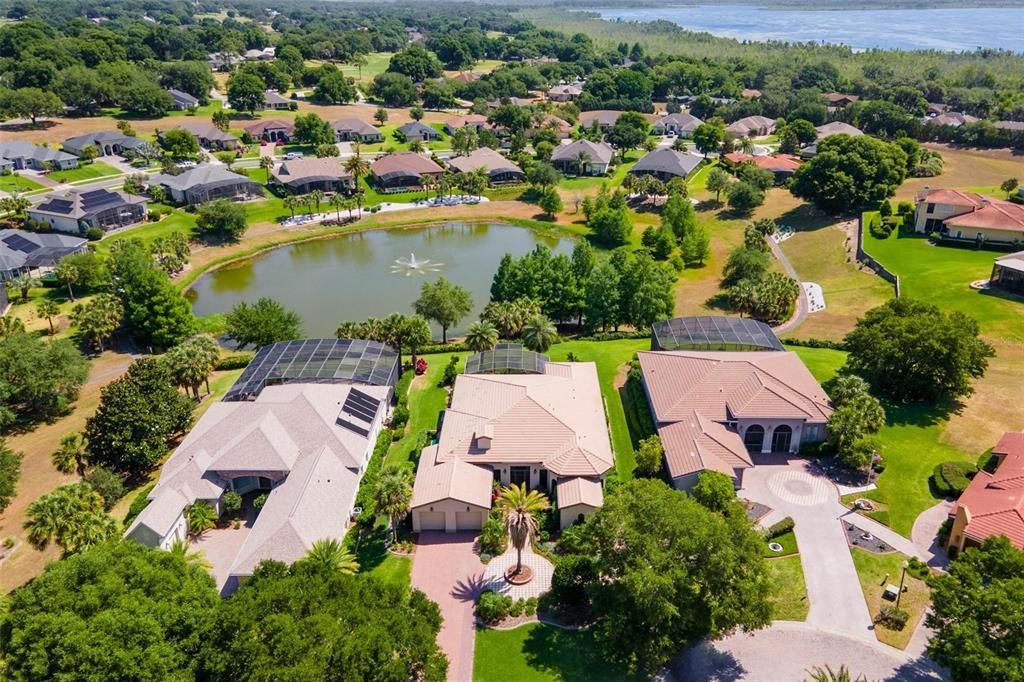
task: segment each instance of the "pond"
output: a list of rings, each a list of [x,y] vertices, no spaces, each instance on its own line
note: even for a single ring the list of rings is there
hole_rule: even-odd
[[[442,276],[472,292],[473,310],[459,325],[449,330],[449,335],[463,331],[479,314],[488,301],[491,281],[503,254],[523,255],[542,243],[557,253],[570,253],[574,242],[527,228],[503,224],[453,222],[429,227],[367,231],[285,246],[203,275],[187,293],[197,316],[228,312],[236,303],[269,297],[302,315],[305,335],[312,337],[331,337],[340,320],[360,320],[370,317],[382,317],[393,312],[410,313],[424,281],[433,281]]]

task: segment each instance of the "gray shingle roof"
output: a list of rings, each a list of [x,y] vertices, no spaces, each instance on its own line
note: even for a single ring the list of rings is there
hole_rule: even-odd
[[[604,143],[597,143],[581,139],[566,145],[560,145],[554,151],[551,158],[552,161],[574,161],[581,152],[585,154],[591,163],[610,164],[614,156],[614,150],[608,145]]]
[[[699,166],[702,160],[700,156],[685,153],[662,147],[647,154],[634,165],[630,172],[635,173],[647,172],[666,173],[685,178]]]
[[[62,161],[76,159],[78,158],[65,152],[17,140],[0,141],[0,158],[11,159],[30,158],[40,162],[51,161]]]
[[[12,229],[2,229],[0,233],[0,271],[10,271],[28,267],[43,267],[52,265],[64,256],[84,250],[87,240],[58,232],[44,233],[30,232]]]
[[[160,174],[152,177],[150,184],[163,185],[174,190],[185,191],[196,186],[233,180],[240,182],[252,183],[251,178],[235,173],[220,165],[203,164],[177,175]]]

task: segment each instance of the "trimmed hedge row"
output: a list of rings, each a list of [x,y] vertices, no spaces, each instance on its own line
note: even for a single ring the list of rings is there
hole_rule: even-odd
[[[774,524],[767,529],[766,534],[767,539],[773,539],[785,534],[793,530],[795,526],[795,520],[788,516]]]
[[[961,461],[942,462],[935,467],[929,481],[939,496],[955,498],[959,497],[970,483],[970,479],[977,472],[977,468],[973,463]]]
[[[814,338],[806,339],[786,338],[781,340],[782,343],[789,346],[815,348],[838,350],[846,350],[845,344],[841,342],[823,339],[818,339]]]
[[[243,369],[248,366],[254,356],[254,353],[235,353],[222,356],[218,360],[215,366],[216,370],[221,371]]]
[[[487,623],[497,623],[507,617],[517,617],[523,615],[532,615],[536,613],[538,601],[536,597],[514,600],[509,596],[490,591],[484,591],[479,597],[476,610],[478,616]]]

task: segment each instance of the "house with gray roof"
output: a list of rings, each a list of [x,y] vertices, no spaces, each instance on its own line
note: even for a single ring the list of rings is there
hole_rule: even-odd
[[[169,88],[165,91],[172,97],[174,108],[180,111],[199,106],[199,100],[191,94],[173,88]]]
[[[4,167],[14,170],[30,169],[35,170],[45,170],[49,163],[59,169],[66,169],[78,167],[78,157],[62,151],[17,140],[0,140],[0,167]]]
[[[58,233],[46,233],[32,232],[14,229],[1,229],[0,234],[0,281],[5,281],[39,269],[52,267],[65,256],[83,252],[87,249],[87,240],[79,237]],[[6,297],[0,307],[4,308]]]
[[[424,141],[431,141],[440,139],[441,133],[434,128],[419,121],[413,121],[400,126],[397,130],[407,141],[417,140]]]
[[[576,175],[588,175],[595,176],[607,174],[614,157],[614,149],[604,142],[597,143],[582,139],[569,144],[556,147],[551,156],[551,164],[563,172]]]
[[[229,150],[236,149],[239,144],[239,139],[227,132],[221,130],[209,122],[199,121],[189,121],[176,125],[175,129],[186,130],[193,134],[201,147],[210,150]],[[163,137],[162,131],[159,137]]]
[[[163,187],[168,196],[176,203],[194,205],[221,198],[246,200],[245,199],[263,197],[260,185],[246,176],[237,174],[220,165],[202,164],[194,168],[177,175],[161,174],[152,177],[149,184]]]
[[[148,142],[139,138],[126,135],[118,131],[99,131],[69,138],[63,142],[63,150],[77,156],[82,156],[86,147],[96,147],[99,156],[109,156],[114,155],[125,156],[139,153],[151,147]]]
[[[652,126],[652,132],[657,135],[676,135],[682,137],[689,137],[697,127],[703,124],[702,120],[688,113],[673,113],[660,118]]]
[[[291,108],[293,102],[275,90],[267,90],[264,94],[264,106],[266,109],[279,110],[287,110]]]
[[[695,170],[699,167],[703,160],[700,156],[677,151],[667,148],[661,148],[648,153],[643,157],[630,169],[629,173],[636,176],[651,175],[665,182],[677,177],[685,179]]]
[[[187,539],[186,508],[200,501],[221,511],[223,495],[230,490],[243,497],[243,507],[256,514],[244,539],[213,559],[213,571],[223,592],[229,593],[265,559],[292,563],[302,558],[318,540],[343,540],[354,510],[357,491],[388,409],[393,387],[355,382],[323,383],[298,381],[264,386],[257,394],[242,400],[227,400],[211,405],[163,466],[157,484],[148,495],[149,502],[124,535],[149,547],[170,548],[176,540]],[[262,508],[254,509],[253,499],[266,496]]]
[[[449,532],[479,530],[489,514],[493,482],[542,490],[554,498],[563,529],[603,505],[603,480],[614,461],[594,362],[550,362],[544,355],[525,357],[517,343],[500,348],[478,354],[467,361],[467,373],[457,376],[449,408],[444,412],[437,442],[422,450],[410,506],[414,531],[441,530]],[[505,360],[511,356],[531,360],[514,369]]]
[[[147,213],[147,204],[145,198],[105,189],[73,189],[68,191],[49,194],[43,201],[28,210],[28,216],[38,223],[45,222],[54,230],[67,233],[84,235],[89,228],[97,227],[103,230],[108,231],[137,224],[145,220]]]
[[[353,118],[336,120],[332,125],[336,135],[338,142],[346,142],[357,141],[365,143],[383,142],[383,134],[378,128],[366,122]]]
[[[325,157],[323,158],[296,159],[284,161],[272,174],[273,181],[293,194],[306,194],[314,190],[330,193],[351,191],[354,187],[354,178],[342,165],[341,161],[336,157]]]
[[[525,173],[514,163],[495,150],[487,147],[482,147],[467,155],[454,157],[448,161],[448,165],[453,169],[459,172],[471,172],[479,168],[483,168],[488,172],[489,183],[494,184],[514,183],[525,181]]]

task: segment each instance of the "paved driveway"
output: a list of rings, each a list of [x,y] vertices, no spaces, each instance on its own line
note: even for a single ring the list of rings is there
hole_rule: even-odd
[[[484,568],[474,551],[475,533],[448,534],[435,531],[421,533],[414,556],[411,578],[412,587],[422,591],[439,605],[444,621],[438,637],[438,643],[449,659],[448,680],[452,682],[467,682],[472,679],[475,627],[473,611],[476,598],[484,586]]]

